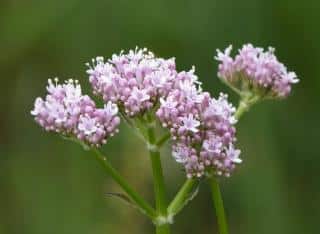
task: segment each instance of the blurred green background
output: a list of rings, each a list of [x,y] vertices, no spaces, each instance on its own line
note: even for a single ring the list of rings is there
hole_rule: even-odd
[[[204,83],[204,88],[216,96],[221,90],[230,93],[216,78],[217,64],[213,59],[216,48],[224,48],[231,43],[237,48],[247,42],[266,47],[271,45],[277,48],[277,56],[292,70],[296,71],[301,81],[294,89],[293,94],[286,101],[266,102],[254,107],[238,124],[238,140],[244,161],[231,179],[221,181],[229,221],[231,234],[283,234],[320,233],[320,159],[319,155],[320,85],[320,19],[319,15],[320,1],[282,0],[256,1],[209,0],[205,1],[185,0],[116,0],[112,1],[82,0],[49,1],[31,0],[0,0],[0,36],[1,104],[0,127],[0,233],[11,234],[51,234],[153,233],[153,227],[145,217],[113,198],[106,198],[105,192],[121,192],[120,188],[107,177],[92,156],[76,145],[44,132],[35,123],[30,115],[35,97],[44,95],[47,78],[57,76],[63,78],[77,77],[89,94],[85,63],[99,54],[110,58],[112,53],[138,46],[151,48],[157,55],[165,57],[175,56],[178,69],[189,69],[193,64],[197,68],[196,72]],[[103,148],[112,162],[148,200],[152,203],[153,190],[148,158],[142,144],[124,125],[120,133]],[[203,182],[199,195],[176,219],[173,229],[174,233],[216,233],[216,225],[207,186]],[[164,170],[170,199],[184,180],[184,174],[166,149],[163,156]],[[231,99],[236,103],[235,97],[231,94]]]

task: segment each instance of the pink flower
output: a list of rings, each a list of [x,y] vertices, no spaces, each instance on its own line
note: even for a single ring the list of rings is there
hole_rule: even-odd
[[[117,130],[120,120],[117,115],[118,109],[116,105],[110,102],[107,103],[103,109],[98,109],[88,95],[82,95],[81,87],[77,81],[70,79],[63,84],[58,84],[58,80],[56,77],[55,84],[49,78],[47,87],[48,93],[43,101],[42,97],[35,100],[34,108],[31,112],[37,123],[48,131],[57,132],[69,136],[78,138],[80,140],[93,146],[99,146],[102,144],[106,143],[106,139],[114,134]]]
[[[89,75],[89,80],[94,90],[94,93],[102,96],[105,102],[111,101],[124,107],[127,114],[132,117],[149,109],[156,105],[159,96],[165,96],[172,88],[176,74],[174,59],[164,59],[155,57],[154,54],[146,49],[137,49],[131,50],[126,54],[122,51],[119,55],[112,55],[112,58],[106,62],[103,58],[99,57],[92,60],[92,65],[87,64],[90,68],[86,71]]]
[[[211,98],[209,93],[203,92],[198,81],[193,69],[191,72],[182,72],[178,73],[175,85],[166,98],[160,97],[160,107],[157,111],[156,114],[163,126],[169,129],[173,139],[172,154],[175,160],[184,166],[188,178],[195,177],[202,177],[208,172],[213,172],[218,175],[229,176],[234,169],[237,162],[240,151],[235,150],[231,152],[234,148],[235,136],[235,129],[233,125],[236,123],[234,116],[235,109],[227,100],[227,95],[221,93],[218,99]]]
[[[281,98],[288,96],[291,90],[291,86],[299,81],[294,72],[288,72],[286,67],[282,63],[278,61],[277,57],[274,55],[275,49],[270,47],[265,52],[263,48],[255,47],[251,44],[245,44],[239,51],[234,60],[230,55],[232,47],[230,45],[223,54],[220,50],[217,50],[217,55],[215,59],[220,62],[218,72],[218,77],[224,80],[232,86],[241,90],[245,92],[249,90],[242,90],[242,87],[245,87],[251,91],[256,93],[261,96],[265,96]],[[245,84],[243,85],[239,84],[239,81]]]

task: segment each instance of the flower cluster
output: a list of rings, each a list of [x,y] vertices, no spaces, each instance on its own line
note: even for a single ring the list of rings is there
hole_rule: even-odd
[[[39,97],[35,100],[34,109],[30,112],[35,118],[36,122],[46,130],[61,133],[67,136],[73,136],[90,145],[97,146],[106,143],[107,138],[117,132],[117,128],[120,122],[120,118],[117,116],[118,110],[117,106],[111,102],[108,102],[102,109],[96,108],[94,101],[88,95],[82,95],[81,87],[78,82],[71,79],[62,84],[58,84],[58,79],[56,78],[54,83],[51,79],[48,80],[47,93],[45,100]]]
[[[111,59],[105,62],[103,57],[98,57],[92,60],[92,65],[87,64],[89,68],[87,72],[89,75],[89,80],[93,88],[95,94],[101,95],[106,102],[111,101],[118,104],[121,109],[123,108],[126,114],[130,116],[134,116],[151,108],[156,104],[160,96],[166,96],[172,88],[172,84],[176,76],[175,63],[174,58],[168,59],[156,58],[152,52],[150,52],[146,49],[137,49],[131,50],[126,55],[122,52],[118,55],[113,55]]]
[[[245,83],[245,85],[241,84],[241,87],[245,87],[256,91],[265,96],[276,97],[280,98],[288,96],[291,90],[291,85],[298,82],[297,75],[293,72],[288,72],[284,64],[280,63],[274,53],[275,49],[270,47],[267,51],[262,50],[264,48],[254,47],[250,44],[246,44],[240,49],[238,54],[233,59],[230,55],[232,48],[231,44],[224,52],[217,50],[216,60],[220,61],[218,73],[219,78],[220,78],[232,85],[235,86],[239,83],[238,81]]]
[[[95,94],[101,95],[105,101],[111,101],[118,104],[128,116],[134,117],[160,104],[160,108],[156,110],[156,114],[163,126],[170,129],[174,142],[173,149],[173,155],[177,162],[184,164],[188,177],[201,176],[207,171],[213,171],[217,174],[228,176],[234,168],[236,163],[240,162],[239,155],[240,151],[234,149],[235,133],[233,113],[234,109],[227,101],[225,95],[221,95],[218,99],[211,98],[209,93],[202,92],[198,78],[194,73],[194,67],[189,71],[177,72],[174,59],[164,59],[155,57],[153,53],[145,49],[130,50],[127,54],[113,55],[111,59],[106,62],[102,56],[92,60],[92,65],[88,64],[89,68],[87,72]]]
[[[189,72],[182,72],[177,75],[181,79],[176,79],[176,83],[174,87],[167,97],[160,99],[160,107],[157,111],[156,114],[162,124],[162,126],[169,129],[174,141],[173,147],[173,156],[177,162],[183,164],[188,177],[202,177],[206,172],[220,175],[229,176],[236,164],[242,162],[239,158],[240,150],[235,149],[234,145],[235,139],[235,129],[233,125],[237,122],[233,116],[235,109],[227,100],[227,96],[221,93],[219,99],[211,98],[209,93],[202,91],[196,75],[194,75],[194,69]]]
[[[203,92],[194,68],[189,71],[177,72],[174,58],[166,59],[155,57],[153,53],[145,49],[135,49],[126,53],[122,52],[118,55],[114,54],[111,59],[106,60],[102,57],[96,57],[88,66],[89,81],[93,89],[94,94],[102,97],[105,103],[104,108],[97,108],[93,100],[88,96],[82,94],[81,88],[77,81],[71,79],[62,84],[58,84],[58,79],[48,80],[47,93],[45,99],[37,98],[31,112],[38,124],[48,131],[52,131],[76,138],[92,146],[99,146],[105,143],[110,136],[117,132],[120,121],[118,110],[122,114],[131,117],[140,117],[144,118],[147,111],[156,115],[163,127],[169,130],[173,141],[172,154],[176,161],[184,165],[188,177],[200,177],[207,174],[215,173],[216,175],[229,176],[235,168],[236,164],[241,163],[240,150],[235,148],[235,108],[227,101],[227,95],[221,93],[218,98],[212,98],[208,92]],[[238,92],[254,92],[255,95],[273,97],[285,97],[291,92],[291,85],[299,81],[294,72],[288,72],[286,67],[280,63],[274,54],[274,49],[270,48],[266,51],[248,44],[242,47],[233,59],[230,55],[232,47],[227,47],[223,53],[219,49],[215,58],[220,62],[218,76],[229,85]]]

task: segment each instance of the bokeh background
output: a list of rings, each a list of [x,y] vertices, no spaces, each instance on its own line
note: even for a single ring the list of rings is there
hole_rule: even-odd
[[[0,233],[11,234],[92,234],[153,233],[153,227],[145,217],[113,198],[107,198],[105,192],[121,192],[120,188],[106,176],[90,153],[84,151],[77,145],[67,142],[52,134],[47,134],[35,124],[30,114],[35,97],[44,95],[46,82],[48,77],[78,78],[89,94],[85,63],[99,54],[108,57],[113,53],[138,46],[151,48],[157,55],[165,57],[175,56],[178,69],[188,69],[194,64],[205,89],[216,95],[221,91],[228,92],[236,105],[237,99],[216,79],[217,63],[213,59],[216,48],[224,48],[231,43],[237,48],[247,42],[266,47],[271,45],[277,48],[277,55],[291,70],[295,70],[301,80],[287,100],[276,102],[266,102],[254,107],[238,124],[238,141],[243,153],[244,162],[231,179],[221,181],[229,221],[231,234],[281,234],[320,233],[320,157],[319,153],[320,87],[320,54],[319,1],[289,0],[247,1],[215,0],[200,1],[190,0],[113,0],[68,0],[62,1],[20,0],[0,0],[0,90],[1,94],[0,137]],[[120,133],[103,148],[116,168],[152,203],[153,190],[148,157],[142,143],[123,125]],[[173,233],[216,233],[216,224],[207,186],[203,182],[199,194],[185,210],[176,217]],[[185,178],[180,167],[175,163],[167,149],[162,156],[169,195],[171,199]]]

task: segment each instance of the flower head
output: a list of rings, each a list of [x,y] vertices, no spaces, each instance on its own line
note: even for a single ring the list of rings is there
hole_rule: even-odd
[[[48,93],[44,99],[38,97],[35,101],[34,108],[31,112],[38,124],[48,131],[58,132],[68,136],[73,136],[91,145],[98,146],[105,143],[107,138],[115,133],[120,122],[120,120],[117,114],[118,110],[116,106],[110,102],[108,102],[103,109],[96,108],[95,104],[88,95],[82,95],[81,87],[78,82],[71,79],[62,84],[58,84],[58,80],[56,77],[55,83],[49,78],[47,89]]]
[[[114,54],[111,59],[105,62],[102,56],[92,60],[92,65],[88,64],[89,68],[87,72],[89,75],[89,80],[93,88],[95,93],[101,95],[105,101],[112,101],[124,107],[124,112],[130,116],[134,116],[147,110],[153,107],[158,101],[159,96],[166,96],[172,88],[176,74],[174,58],[168,59],[164,59],[155,57],[154,54],[146,49],[137,49],[131,50],[126,54],[122,52],[118,55]]]
[[[251,44],[245,44],[239,51],[237,55],[233,58],[230,55],[232,47],[230,45],[223,54],[220,50],[217,50],[217,56],[214,58],[220,62],[218,72],[218,76],[226,82],[235,87],[241,89],[241,91],[251,91],[263,97],[273,97],[282,98],[288,96],[291,90],[291,86],[299,81],[294,72],[289,72],[285,66],[280,62],[278,60],[274,53],[275,49],[270,46],[266,52],[263,48],[255,47]],[[245,90],[242,90],[244,86]]]
[[[188,177],[199,177],[204,176],[206,172],[221,175],[229,176],[234,169],[236,164],[239,163],[239,153],[241,152],[234,149],[234,142],[236,141],[234,124],[237,122],[233,116],[235,109],[227,100],[227,95],[221,94],[218,99],[210,97],[209,93],[202,91],[193,70],[188,73],[184,72],[179,74],[174,87],[166,98],[160,98],[160,107],[156,113],[163,126],[169,129],[173,140],[172,153],[175,160],[184,165]]]
[[[89,80],[95,94],[102,96],[105,103],[104,108],[98,108],[90,97],[82,94],[81,87],[77,81],[69,80],[62,84],[49,80],[47,88],[48,93],[45,99],[37,98],[32,113],[39,124],[47,130],[61,133],[68,136],[72,136],[95,147],[105,143],[110,136],[117,132],[120,120],[117,115],[119,111],[127,117],[136,117],[144,119],[147,111],[155,112],[161,124],[170,131],[173,140],[172,155],[177,162],[183,165],[188,177],[200,177],[208,173],[213,173],[220,175],[229,176],[237,164],[241,162],[240,151],[235,148],[235,125],[236,121],[234,117],[235,108],[228,102],[227,95],[222,94],[217,98],[211,97],[209,93],[203,91],[194,67],[188,71],[177,72],[174,58],[168,59],[158,58],[151,52],[146,49],[135,49],[126,53],[114,54],[111,59],[106,60],[102,57],[96,57],[88,67]],[[218,51],[216,59],[224,63],[221,73],[231,75],[234,64],[234,60],[230,58],[231,46],[223,52]],[[292,74],[276,85],[278,89],[293,81],[296,77]]]

